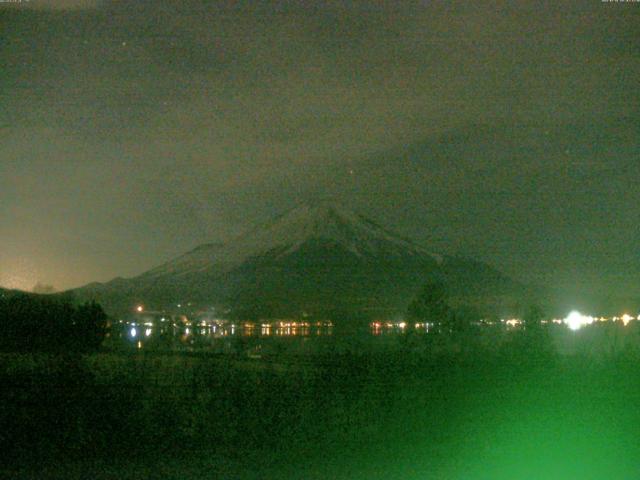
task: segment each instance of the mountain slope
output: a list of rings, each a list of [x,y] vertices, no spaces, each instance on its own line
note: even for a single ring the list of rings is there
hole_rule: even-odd
[[[269,256],[276,258],[283,258],[296,252],[312,239],[335,243],[359,258],[391,256],[396,257],[430,257],[438,262],[441,258],[431,254],[416,244],[392,233],[364,217],[347,210],[330,205],[313,206],[304,205],[275,218],[271,221],[257,227],[228,243],[205,244],[178,258],[145,273],[142,277],[151,278],[172,275],[182,276],[191,273],[208,271],[215,267],[220,272],[229,271],[247,261],[258,257]]]
[[[179,303],[225,307],[241,317],[275,317],[285,315],[299,315],[303,312],[319,315],[329,315],[333,312],[367,312],[372,315],[387,314],[403,311],[417,289],[430,277],[445,281],[455,296],[509,295],[519,287],[488,265],[459,258],[435,255],[416,243],[402,237],[351,211],[330,205],[303,205],[257,227],[229,242],[203,245],[179,257],[131,279],[116,279],[105,284],[92,284],[75,291],[80,298],[95,298],[111,310],[127,310],[138,301],[159,308],[169,308]]]

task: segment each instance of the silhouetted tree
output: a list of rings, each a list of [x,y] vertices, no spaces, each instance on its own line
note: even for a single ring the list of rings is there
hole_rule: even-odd
[[[407,311],[407,319],[410,323],[421,322],[433,323],[442,326],[446,326],[452,319],[452,311],[447,302],[447,293],[443,284],[435,281],[430,281],[424,285],[409,305]]]
[[[532,305],[528,307],[523,316],[523,320],[524,324],[526,330],[530,330],[539,329],[541,326],[541,322],[545,315],[543,309],[538,305]]]
[[[77,333],[76,337],[80,340],[83,349],[95,350],[102,344],[106,333],[107,321],[107,316],[101,306],[94,301],[78,307],[75,312],[73,323],[77,329]]]
[[[103,341],[106,331],[107,316],[98,304],[91,303],[75,307],[70,303],[55,297],[21,294],[0,297],[0,349],[16,351],[52,351],[89,350],[96,349]]]
[[[538,359],[542,357],[546,358],[553,354],[553,348],[548,328],[543,328],[542,321],[545,315],[543,309],[538,305],[531,305],[526,310],[522,318],[524,326],[523,330],[514,334],[513,339],[514,347],[520,355],[524,355],[530,360]]]
[[[455,309],[450,317],[448,326],[450,331],[456,333],[468,333],[473,331],[481,317],[480,311],[475,307],[471,305],[463,305]]]

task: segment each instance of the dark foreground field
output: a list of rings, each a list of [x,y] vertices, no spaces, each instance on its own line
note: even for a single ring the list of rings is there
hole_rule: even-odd
[[[301,360],[286,355],[266,361],[190,355],[96,354],[80,356],[10,354],[2,355],[0,433],[3,478],[50,479],[392,479],[639,479],[640,471],[640,361],[630,353],[606,357],[538,355],[497,352],[429,357],[408,354],[367,356],[345,355]]]

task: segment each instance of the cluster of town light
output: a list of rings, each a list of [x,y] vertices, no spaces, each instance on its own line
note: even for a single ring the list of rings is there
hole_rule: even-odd
[[[622,322],[625,327],[632,321],[637,319],[640,322],[640,315],[636,317],[626,314],[609,318],[605,317],[595,317],[584,315],[577,311],[572,311],[565,319],[557,319],[541,320],[541,324],[552,324],[565,325],[571,330],[576,331],[585,326],[593,324],[595,322]],[[408,325],[404,321],[394,322],[375,321],[370,324],[375,333],[383,329],[392,329],[396,328],[403,329]],[[524,320],[517,318],[511,318],[507,319],[502,319],[498,321],[492,321],[484,319],[480,320],[478,324],[485,325],[503,324],[509,327],[518,327],[524,325]],[[430,324],[426,323],[416,323],[414,328],[429,328]]]
[[[321,321],[277,320],[269,322],[242,322],[232,323],[228,320],[218,318],[214,319],[200,317],[194,320],[190,320],[184,315],[179,315],[179,319],[173,318],[176,316],[146,310],[145,305],[140,304],[133,306],[133,311],[136,315],[135,320],[120,319],[119,323],[127,326],[128,337],[138,341],[138,349],[142,346],[141,340],[145,337],[150,337],[153,333],[153,327],[159,326],[159,323],[166,323],[174,327],[183,328],[183,340],[196,332],[203,333],[212,333],[220,336],[235,335],[237,330],[246,335],[253,335],[258,327],[261,335],[268,336],[274,335],[283,336],[310,334],[310,329],[315,328],[314,333],[320,335],[324,333],[331,333],[333,322],[326,320]],[[303,317],[308,317],[308,314],[303,313]]]
[[[603,317],[595,317],[584,315],[577,311],[572,311],[566,318],[562,319],[542,320],[542,323],[547,323],[564,324],[571,330],[576,331],[595,322],[616,321],[622,322],[625,326],[631,321],[636,319],[636,318],[626,313],[620,317],[607,318]],[[407,325],[405,321],[393,322],[388,322],[376,321],[371,324],[375,331],[385,327],[388,328],[397,328],[404,329]],[[273,324],[277,327],[286,327],[290,328],[303,327],[308,327],[312,325],[310,322],[284,322],[280,321]],[[511,327],[515,327],[523,324],[522,320],[515,318],[504,320],[499,321]],[[428,328],[429,323],[416,323],[415,328]],[[314,325],[320,326],[332,326],[331,322],[318,322]],[[142,313],[144,309],[143,305],[138,305],[135,309],[137,313]],[[131,328],[130,333],[131,337],[135,337],[137,333],[135,328]],[[272,324],[261,324],[263,330],[271,328]],[[492,324],[493,322],[484,320],[479,323],[488,324]],[[245,324],[244,328],[252,328],[254,324]],[[149,329],[146,330],[146,337],[150,334]],[[206,322],[203,320],[200,325],[205,326]],[[232,325],[232,334],[234,329],[235,325]],[[640,314],[636,320],[640,321]],[[135,322],[131,324],[135,327]],[[153,324],[146,324],[145,325],[150,326]]]
[[[599,317],[601,318],[584,315],[576,311],[572,311],[563,321],[570,329],[576,331],[583,327],[591,324],[595,322],[605,322],[609,321],[618,322],[622,322],[624,326],[627,326],[631,321],[636,320],[640,321],[640,314],[637,318],[627,314],[625,314],[619,317],[615,316],[611,318]]]

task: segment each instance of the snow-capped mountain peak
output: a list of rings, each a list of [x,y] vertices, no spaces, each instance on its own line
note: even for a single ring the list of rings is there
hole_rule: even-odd
[[[381,227],[372,221],[350,210],[333,204],[322,203],[318,205],[304,204],[249,232],[238,240],[237,245],[248,249],[243,252],[256,254],[287,246],[284,254],[293,252],[310,239],[330,241],[341,246],[358,256],[380,254],[380,247],[385,246],[386,254],[392,251],[416,254],[428,254],[421,247]]]
[[[349,209],[325,203],[302,205],[268,221],[225,243],[205,244],[140,276],[87,287],[74,291],[78,298],[102,300],[112,310],[130,311],[131,306],[141,302],[161,308],[171,308],[187,299],[195,304],[230,308],[238,318],[289,318],[304,312],[314,312],[318,315],[338,315],[342,312],[391,315],[406,311],[406,307],[424,281],[435,278],[445,282],[454,294],[471,299],[484,295],[493,298],[522,291],[521,287],[490,267],[481,263],[453,257],[438,257],[410,240],[401,237]]]
[[[382,258],[392,256],[416,256],[427,257],[434,261],[441,262],[440,258],[420,246],[389,231],[363,216],[343,207],[323,202],[316,205],[310,204],[303,204],[260,225],[224,244],[208,244],[201,246],[178,258],[150,271],[147,275],[159,275],[189,273],[207,270],[213,267],[220,271],[236,267],[249,259],[270,254],[282,257],[293,253],[312,240],[336,245],[359,257]]]

